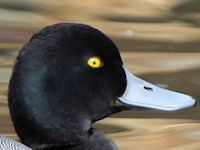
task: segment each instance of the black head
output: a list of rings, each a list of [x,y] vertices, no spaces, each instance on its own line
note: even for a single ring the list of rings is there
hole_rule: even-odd
[[[16,62],[10,82],[9,91],[9,106],[13,122],[17,132],[23,143],[34,146],[40,144],[59,143],[72,144],[76,142],[78,137],[75,136],[77,132],[84,135],[91,123],[117,112],[121,110],[115,106],[116,99],[124,93],[126,86],[126,76],[123,68],[123,64],[118,50],[112,41],[108,37],[98,30],[86,25],[80,24],[69,24],[63,23],[46,27],[34,35],[28,43],[21,50]]]
[[[196,102],[191,96],[159,88],[132,75],[123,64],[117,48],[109,38],[98,30],[83,24],[65,24],[64,23],[50,26],[43,29],[34,35],[29,42],[21,50],[16,62],[10,82],[8,98],[11,115],[14,125],[19,136],[23,143],[35,149],[60,149],[64,149],[78,145],[79,149],[83,149],[82,145],[86,145],[85,150],[90,145],[96,146],[97,143],[102,143],[97,146],[101,147],[106,144],[107,149],[116,149],[110,141],[101,133],[94,133],[90,127],[93,122],[117,112],[121,110],[118,104],[134,107],[144,107],[168,111],[171,111],[192,106]]]

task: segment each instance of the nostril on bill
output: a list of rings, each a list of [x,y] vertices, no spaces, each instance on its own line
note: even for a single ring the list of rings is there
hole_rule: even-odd
[[[148,91],[153,91],[153,88],[145,86],[144,85],[144,89]]]

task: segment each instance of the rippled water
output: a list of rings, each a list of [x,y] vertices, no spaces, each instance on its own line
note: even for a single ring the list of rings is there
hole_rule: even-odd
[[[25,43],[34,32],[45,25],[60,22],[80,22],[92,25],[103,31],[111,37],[119,48],[124,61],[130,70],[142,78],[159,85],[194,96],[197,100],[200,99],[200,52],[200,45],[199,41],[200,37],[200,33],[197,8],[193,8],[198,2],[194,0],[189,0],[187,5],[179,0],[139,0],[133,1],[129,0],[125,2],[121,0],[117,1],[92,1],[86,0],[84,4],[76,1],[65,2],[60,0],[57,2],[39,1],[26,2],[22,0],[17,2],[10,3],[6,1],[0,1],[0,134],[10,137],[17,138],[10,120],[7,105],[7,87],[8,83],[16,56],[23,43]],[[117,144],[123,150],[161,150],[195,150],[200,149],[200,108],[198,104],[197,107],[173,112],[165,112],[149,110],[141,111],[125,111],[102,120],[93,126],[107,133]],[[189,6],[194,9],[185,9]],[[184,12],[181,11],[184,7]],[[180,13],[185,14],[180,16]]]

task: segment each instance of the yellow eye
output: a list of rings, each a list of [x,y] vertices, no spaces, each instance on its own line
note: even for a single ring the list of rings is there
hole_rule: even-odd
[[[103,66],[103,62],[102,62],[101,58],[100,58],[96,56],[89,58],[87,62],[88,65],[93,68],[99,68]]]

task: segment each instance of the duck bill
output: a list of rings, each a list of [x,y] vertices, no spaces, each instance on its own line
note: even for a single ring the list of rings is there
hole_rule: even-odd
[[[184,94],[172,91],[158,87],[141,79],[138,78],[130,73],[127,68],[124,67],[125,72],[127,81],[127,85],[126,89],[124,93],[120,98],[119,96],[119,100],[122,104],[130,106],[134,108],[135,107],[139,107],[148,108],[166,111],[173,111],[193,106],[195,103],[195,101],[191,96]]]

